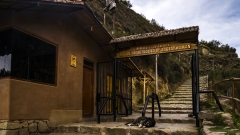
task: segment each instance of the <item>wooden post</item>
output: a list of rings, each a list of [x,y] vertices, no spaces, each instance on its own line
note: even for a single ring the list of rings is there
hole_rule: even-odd
[[[235,89],[234,91],[235,87],[234,82],[234,78],[232,78],[232,107],[233,110],[232,111],[235,116],[235,100],[234,102],[233,98],[235,98]]]
[[[143,90],[143,104],[145,104],[146,94],[146,83],[147,83],[152,80],[148,77],[147,78],[147,74],[144,73],[143,76],[143,78],[140,78],[141,82],[143,82],[143,87],[144,85]]]

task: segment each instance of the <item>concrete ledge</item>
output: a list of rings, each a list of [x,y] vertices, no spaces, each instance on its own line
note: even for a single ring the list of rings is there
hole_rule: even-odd
[[[82,118],[82,110],[51,110],[51,114],[49,119],[50,123],[50,126],[53,127],[57,126],[58,125],[70,123],[74,123],[79,122]]]

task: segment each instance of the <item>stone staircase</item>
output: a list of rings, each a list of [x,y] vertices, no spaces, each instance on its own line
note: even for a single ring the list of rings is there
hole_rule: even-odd
[[[82,122],[64,125],[61,125],[57,127],[53,128],[53,133],[49,133],[52,135],[59,135],[63,134],[70,135],[80,135],[84,134],[101,135],[143,135],[141,134],[148,135],[156,135],[160,134],[167,135],[198,135],[198,130],[197,130],[195,118],[191,117],[188,117],[188,114],[192,113],[192,102],[191,79],[189,79],[176,90],[172,97],[160,102],[162,113],[161,117],[158,116],[158,110],[156,102],[154,107],[156,124],[154,128],[141,128],[134,126],[129,127],[124,124],[127,122],[129,122],[141,116],[141,111],[142,113],[143,106],[138,106],[137,111],[127,117],[121,116],[117,116],[116,122],[113,122],[113,116],[101,116],[101,123],[97,125],[97,121]],[[151,112],[151,105],[147,105],[146,116],[151,117],[152,113]],[[200,77],[200,82],[204,80],[206,77]],[[202,86],[203,84],[199,84]]]

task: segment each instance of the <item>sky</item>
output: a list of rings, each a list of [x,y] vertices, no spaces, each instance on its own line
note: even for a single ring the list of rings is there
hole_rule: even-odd
[[[163,25],[167,29],[175,29],[185,27],[195,26],[199,26],[200,31],[199,36],[199,40],[203,40],[207,41],[216,40],[220,41],[222,44],[226,44],[237,49],[238,57],[240,57],[240,0],[129,0],[132,5],[131,9],[140,14],[142,14],[149,20],[155,19],[159,25]]]

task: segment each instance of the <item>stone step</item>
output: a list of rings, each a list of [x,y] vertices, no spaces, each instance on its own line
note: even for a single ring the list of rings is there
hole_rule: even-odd
[[[175,95],[192,95],[192,92],[177,92],[175,93],[173,94]]]
[[[183,97],[179,98],[181,97],[177,98],[171,97],[173,98],[169,98],[164,101],[192,101],[192,99],[193,98]]]
[[[164,110],[166,109],[163,110],[162,108],[161,113],[162,114],[188,114],[192,113],[192,110]],[[147,113],[152,113],[152,110],[151,109],[147,109],[146,112]],[[160,112],[158,111],[160,110],[156,109],[153,111],[157,114]],[[141,113],[142,113],[142,110],[139,110],[136,112]]]
[[[192,109],[192,104],[160,104],[161,109],[164,110],[188,110]],[[142,110],[144,106],[137,106],[138,109]],[[148,104],[147,109],[151,109],[152,108],[150,104],[149,106]],[[158,109],[158,107],[156,103],[154,106],[155,109]]]
[[[61,125],[57,127],[55,127],[54,133],[50,133],[49,135],[90,135],[88,134],[97,135],[136,135],[151,134],[158,135],[162,134],[167,135],[198,135],[198,131],[196,126],[195,128],[195,124],[189,124],[177,123],[179,124],[171,123],[156,123],[155,127],[147,128],[140,128],[136,126],[126,126],[125,123],[121,122],[101,122],[101,124],[97,124],[96,122],[85,122],[81,123],[76,123],[64,125]]]
[[[161,104],[192,104],[192,101],[162,101]]]
[[[192,86],[184,87],[181,86],[177,89],[192,89]]]
[[[192,89],[186,90],[187,89],[183,89],[181,90],[177,90],[174,92],[192,92]]]
[[[192,94],[187,94],[189,95],[174,95],[170,98],[192,98]]]
[[[188,117],[188,114],[162,114],[160,118],[159,115],[159,113],[155,113],[154,118],[157,123],[189,123],[194,124],[195,122],[195,118],[191,117]],[[141,111],[140,113],[136,112],[135,111],[132,115],[126,116],[117,116],[116,121],[117,122],[130,122],[136,119],[141,116],[142,116]],[[112,122],[113,120],[113,116],[101,116],[101,122]],[[146,113],[145,116],[150,117],[152,117],[152,114],[150,113]]]

